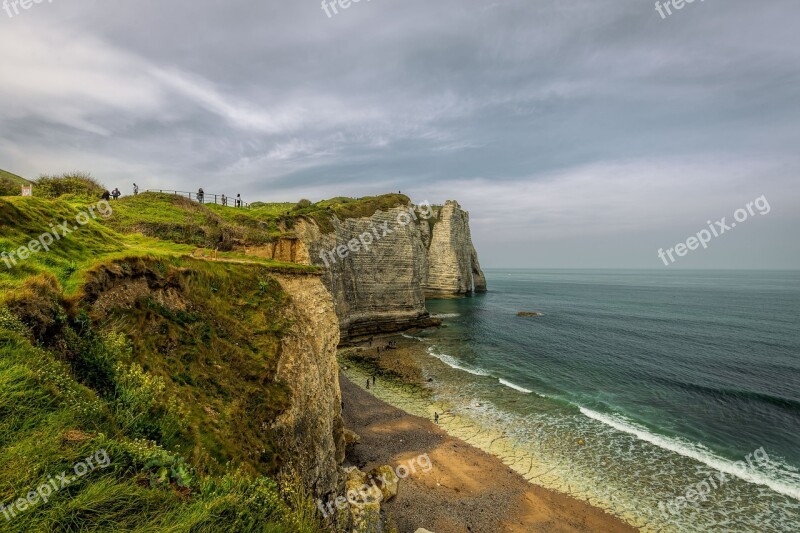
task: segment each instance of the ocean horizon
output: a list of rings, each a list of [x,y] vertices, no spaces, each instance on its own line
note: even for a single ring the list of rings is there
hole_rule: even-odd
[[[447,414],[442,423],[469,441],[469,425],[482,428],[471,440],[498,455],[533,482],[574,495],[606,509],[645,530],[702,530],[793,531],[800,518],[800,449],[795,444],[800,431],[800,391],[798,387],[800,343],[800,271],[528,269],[486,269],[490,292],[458,300],[429,300],[429,311],[444,321],[444,327],[414,335],[425,355],[419,358],[437,403]],[[542,312],[540,317],[519,317],[518,312]]]

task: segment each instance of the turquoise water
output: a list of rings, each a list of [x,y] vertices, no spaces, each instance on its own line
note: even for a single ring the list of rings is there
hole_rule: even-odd
[[[463,418],[509,441],[500,453],[530,480],[585,498],[648,530],[800,531],[800,272],[487,270],[490,292],[465,299],[428,301],[430,312],[443,318],[447,327],[418,335],[425,371],[438,400],[448,407],[448,416]],[[539,318],[516,317],[518,311],[543,312]],[[688,496],[696,501],[685,504],[676,498]],[[705,493],[698,499],[692,489]]]

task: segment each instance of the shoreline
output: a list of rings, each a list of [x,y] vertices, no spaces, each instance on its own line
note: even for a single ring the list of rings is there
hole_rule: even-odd
[[[413,532],[422,527],[437,533],[487,532],[578,531],[630,532],[638,530],[601,509],[567,495],[531,483],[496,457],[449,434],[429,420],[406,412],[385,402],[355,384],[343,373],[339,378],[344,406],[343,415],[345,427],[359,435],[362,441],[347,451],[347,462],[364,470],[383,465],[395,467],[427,453],[433,466],[431,472],[412,475],[401,481],[398,497],[381,505],[385,515],[396,523],[400,533]]]

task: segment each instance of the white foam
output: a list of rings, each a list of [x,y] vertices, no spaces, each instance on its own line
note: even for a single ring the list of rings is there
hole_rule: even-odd
[[[440,314],[436,314],[430,315],[434,318],[444,319],[445,318],[453,318],[461,316],[460,313],[442,313]]]
[[[499,381],[502,384],[513,389],[523,393],[528,394],[532,393],[533,391],[524,388],[508,381],[504,379],[500,378]]]
[[[470,367],[460,362],[456,359],[449,355],[441,353],[437,353],[432,346],[427,349],[429,355],[433,356],[452,368],[466,372],[478,376],[490,376],[489,372],[483,369]]]
[[[766,486],[778,493],[800,500],[800,485],[774,479],[753,468],[743,468],[732,461],[718,457],[703,446],[674,438],[653,434],[645,428],[618,415],[608,415],[596,412],[580,406],[580,412],[586,416],[625,433],[631,434],[644,441],[682,456],[690,458],[707,465],[716,470],[754,484]]]
[[[423,338],[410,335],[409,335],[405,333],[401,333],[401,336],[406,338],[413,339],[423,342],[424,340]]]

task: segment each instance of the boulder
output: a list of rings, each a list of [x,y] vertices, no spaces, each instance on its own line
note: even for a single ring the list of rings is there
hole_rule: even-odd
[[[345,446],[349,448],[350,447],[360,443],[361,439],[359,435],[354,432],[350,430],[345,428],[344,431]]]
[[[381,490],[384,501],[388,501],[397,496],[399,487],[399,479],[392,467],[387,465],[386,465],[373,469],[368,473],[368,477],[372,479]]]
[[[353,526],[353,533],[372,533],[381,530],[380,509],[380,503],[383,498],[383,494],[377,486],[370,484],[367,475],[355,467],[345,469],[347,477],[345,483],[346,495]]]

